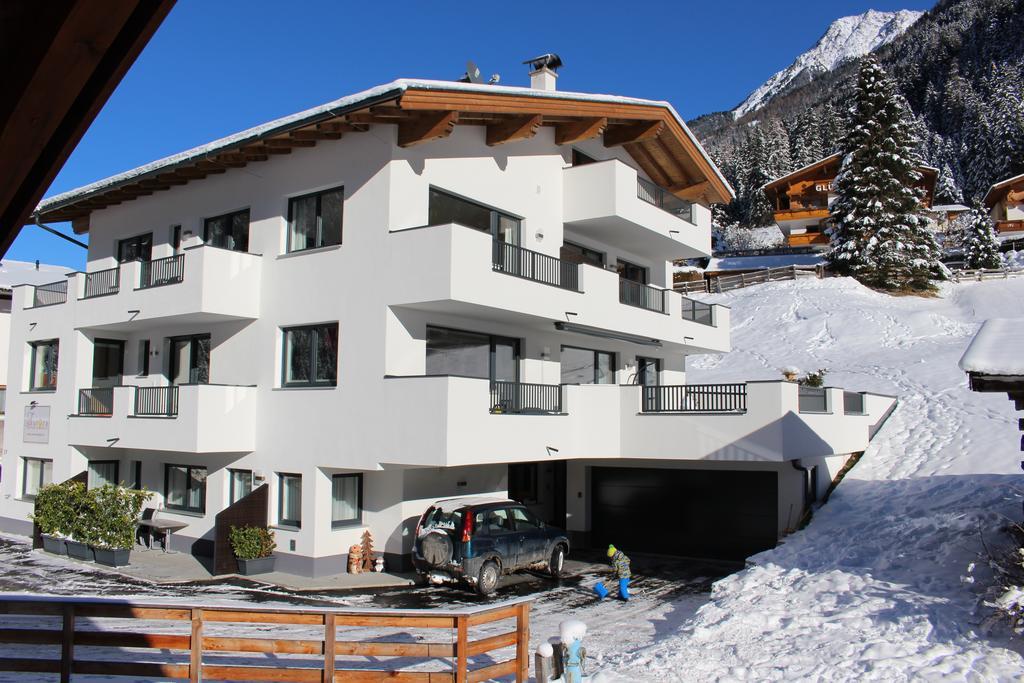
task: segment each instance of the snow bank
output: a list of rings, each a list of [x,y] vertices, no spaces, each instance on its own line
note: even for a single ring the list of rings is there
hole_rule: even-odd
[[[996,318],[987,320],[975,336],[959,363],[960,368],[967,372],[995,375],[1024,375],[1024,318],[1014,319]]]

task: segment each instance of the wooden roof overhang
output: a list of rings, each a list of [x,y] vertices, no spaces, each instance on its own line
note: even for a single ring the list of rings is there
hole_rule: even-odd
[[[1007,179],[993,185],[988,191],[984,198],[983,202],[986,208],[991,209],[999,202],[1008,199],[1013,202],[1024,201],[1024,173]]]
[[[776,194],[785,192],[795,185],[805,182],[824,179],[833,180],[838,174],[842,157],[841,152],[831,155],[763,185],[763,191],[772,199]],[[920,166],[914,169],[922,175],[921,187],[926,191],[925,205],[930,208],[933,202],[934,190],[938,175],[938,169],[926,166]]]
[[[362,132],[374,124],[396,124],[398,146],[409,147],[449,136],[456,125],[486,126],[487,145],[499,145],[533,137],[543,127],[553,128],[556,143],[563,146],[600,136],[607,147],[622,146],[653,181],[681,198],[708,204],[730,201],[734,194],[702,149],[670,108],[663,104],[545,92],[540,96],[523,89],[502,88],[469,90],[454,83],[450,90],[436,85],[421,87],[411,84],[384,89],[347,107],[320,109],[310,116],[290,117],[220,146],[215,143],[183,157],[157,163],[127,177],[99,183],[95,189],[84,188],[43,202],[36,214],[41,221],[71,221],[76,233],[88,232],[91,212],[284,154],[296,148],[314,147],[320,140],[338,140],[344,135]]]

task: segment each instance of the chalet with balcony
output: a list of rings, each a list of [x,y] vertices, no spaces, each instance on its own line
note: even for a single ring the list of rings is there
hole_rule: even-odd
[[[833,184],[841,166],[842,154],[836,153],[766,184],[763,189],[773,206],[776,223],[785,236],[787,245],[791,247],[809,247],[816,250],[826,250],[830,243],[825,230],[829,217],[829,208],[835,197]],[[933,203],[934,192],[938,171],[930,167],[917,168],[922,177],[918,186],[925,191],[924,206],[930,208]]]
[[[1024,173],[994,184],[987,193],[983,201],[984,205],[989,211],[997,232],[1002,235],[1024,234]]]
[[[86,473],[91,485],[117,480],[154,490],[158,514],[186,525],[172,537],[178,548],[208,554],[219,541],[217,514],[267,500],[259,512],[276,531],[279,569],[313,576],[344,571],[346,550],[369,527],[391,567],[403,565],[419,514],[443,496],[508,495],[526,502],[541,520],[567,527],[580,543],[599,543],[656,515],[678,520],[678,533],[628,534],[633,550],[738,558],[775,544],[850,454],[862,450],[894,399],[828,387],[808,393],[785,381],[688,385],[686,356],[729,351],[730,311],[671,290],[672,260],[710,255],[710,204],[729,201],[733,192],[672,107],[664,102],[553,90],[557,74],[540,66],[527,87],[399,79],[42,201],[38,219],[70,222],[90,239],[87,271],[14,290],[9,409],[20,418],[11,425],[0,503],[0,527],[24,533],[39,485]]]

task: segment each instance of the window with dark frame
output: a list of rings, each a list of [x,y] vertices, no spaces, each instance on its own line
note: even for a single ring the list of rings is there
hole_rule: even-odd
[[[617,260],[616,268],[620,278],[641,284],[648,284],[648,268],[620,259]]]
[[[566,240],[560,248],[560,252],[559,259],[573,263],[590,265],[603,268],[605,264],[605,253],[592,249],[567,241]]]
[[[472,377],[511,382],[518,381],[518,369],[520,357],[520,345],[517,339],[436,326],[428,325],[426,329],[426,350],[425,369],[427,375],[448,375]]]
[[[134,461],[130,461],[130,465],[132,470],[132,479],[129,484],[131,489],[142,490],[143,487],[142,482],[142,460],[136,460]]]
[[[87,480],[87,489],[97,488],[107,484],[111,484],[116,485],[120,483],[119,474],[119,461],[115,460],[99,460],[95,461],[89,461]]]
[[[59,339],[31,342],[30,379],[30,391],[55,391],[57,386],[59,347]]]
[[[561,384],[615,384],[616,353],[569,346],[561,346]]]
[[[356,473],[352,474],[332,474],[332,526],[336,527],[362,523],[362,474]]]
[[[278,523],[282,526],[301,527],[301,475],[295,474],[279,474],[278,499]]]
[[[656,358],[638,357],[637,362],[636,379],[639,384],[645,386],[655,386],[659,385],[659,379],[661,368],[661,360]]]
[[[178,465],[166,464],[165,469],[164,505],[167,509],[204,513],[205,511],[207,470],[206,466]]]
[[[42,487],[52,483],[52,460],[33,458],[23,458],[23,469],[22,496],[24,499],[33,500],[38,492]]]
[[[139,376],[148,376],[150,367],[150,339],[139,340],[138,349],[138,358],[137,367]]]
[[[235,251],[244,252],[248,251],[249,231],[249,222],[250,218],[248,209],[208,218],[204,221],[204,241],[207,245]]]
[[[453,223],[465,226],[490,234],[496,240],[518,246],[520,239],[520,226],[521,222],[519,218],[490,207],[432,187],[429,191],[428,225],[442,225]]]
[[[343,187],[339,187],[289,199],[288,214],[288,229],[287,252],[294,252],[342,244],[342,238],[344,191]]]
[[[181,247],[182,229],[182,225],[174,225],[170,227],[169,242],[171,247],[175,254],[179,253]]]
[[[233,504],[251,493],[253,489],[253,472],[249,470],[228,469],[230,485],[229,498],[229,503]]]
[[[282,387],[319,386],[337,386],[338,338],[338,323],[284,328]]]
[[[117,250],[118,263],[124,263],[134,261],[145,261],[147,262],[151,260],[153,237],[151,232],[118,241]]]

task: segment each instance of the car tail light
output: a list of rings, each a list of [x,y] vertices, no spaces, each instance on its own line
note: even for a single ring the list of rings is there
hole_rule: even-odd
[[[470,541],[473,533],[473,515],[471,510],[468,509],[463,512],[464,516],[462,530],[462,536],[461,540],[465,543]]]

